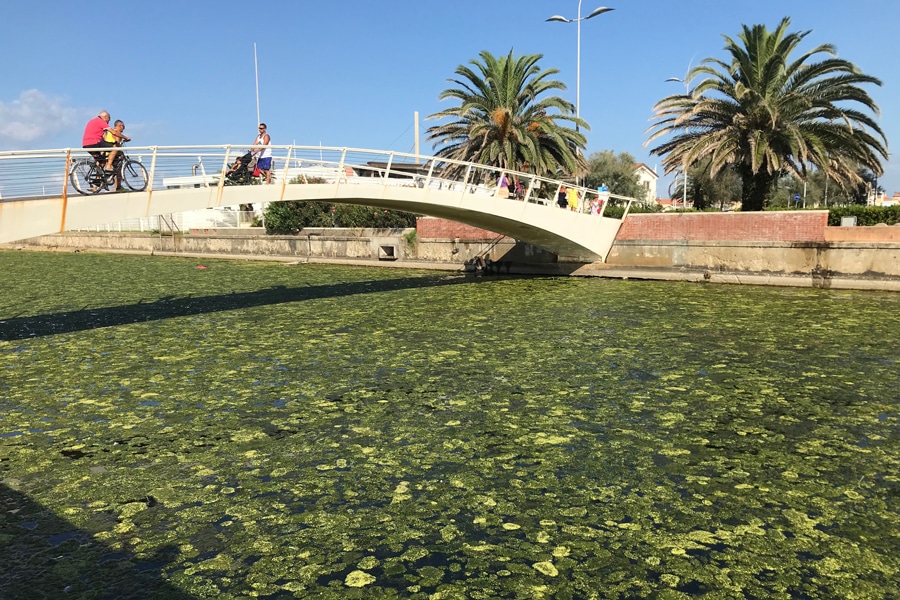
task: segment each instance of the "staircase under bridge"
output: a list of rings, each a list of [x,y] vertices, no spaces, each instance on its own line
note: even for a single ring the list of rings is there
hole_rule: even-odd
[[[89,155],[82,149],[0,152],[0,244],[42,235],[88,228],[117,221],[203,209],[294,200],[356,204],[403,211],[458,221],[517,239],[558,255],[561,259],[591,262],[605,260],[633,199],[613,195],[604,199],[600,215],[590,214],[589,205],[599,192],[580,187],[577,211],[559,209],[555,201],[562,187],[570,183],[507,170],[510,179],[522,183],[522,198],[501,198],[495,188],[500,172],[492,167],[434,157],[385,151],[313,146],[273,146],[272,184],[237,184],[225,173],[248,148],[236,146],[126,148],[128,157],[141,162],[147,171],[147,186],[141,191],[79,193],[73,185],[73,164]],[[611,203],[625,206],[622,219],[604,215]]]

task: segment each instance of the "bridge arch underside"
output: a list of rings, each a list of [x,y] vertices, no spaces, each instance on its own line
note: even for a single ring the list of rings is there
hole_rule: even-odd
[[[338,189],[330,200],[339,203],[359,204],[443,218],[481,228],[526,242],[564,258],[591,262],[604,259],[610,250],[601,245],[603,225],[608,225],[613,239],[621,221],[574,213],[551,206],[547,206],[485,195],[439,190],[425,190],[414,188],[389,188],[377,198],[361,189],[366,186],[353,185]],[[383,186],[372,186],[374,191],[383,191]],[[300,186],[288,186],[301,188],[298,193],[306,192]],[[291,198],[298,200],[308,198]]]
[[[505,235],[555,254],[563,260],[590,262],[606,259],[622,221],[616,219],[582,214],[545,205],[495,197],[487,194],[413,187],[386,186],[380,183],[342,183],[235,186],[171,189],[148,192],[124,193],[0,203],[0,210],[17,214],[17,218],[3,220],[5,225],[16,223],[16,232],[0,232],[0,243],[72,229],[79,229],[132,218],[243,204],[298,200],[366,205],[449,219]]]

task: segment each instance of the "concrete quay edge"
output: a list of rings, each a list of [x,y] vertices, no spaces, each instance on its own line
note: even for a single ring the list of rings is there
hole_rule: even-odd
[[[684,282],[828,289],[900,292],[900,279],[844,277],[775,273],[723,272],[677,267],[632,267],[597,263],[577,263],[559,262],[547,264],[511,264],[509,270],[497,274],[548,276],[572,276],[632,280],[684,281]],[[373,259],[350,258],[312,257],[289,255],[232,254],[103,248],[76,248],[60,246],[42,246],[15,244],[0,244],[0,250],[13,250],[104,253],[191,258],[201,260],[234,260],[280,262],[288,265],[311,264],[330,264],[351,266],[443,271],[454,273],[463,273],[469,270],[465,264],[441,261],[411,260],[386,261]]]

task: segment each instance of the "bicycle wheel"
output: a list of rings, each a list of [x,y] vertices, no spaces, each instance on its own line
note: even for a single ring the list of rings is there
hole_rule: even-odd
[[[95,163],[92,159],[79,159],[75,161],[70,173],[70,182],[77,192],[83,195],[87,195],[96,194],[100,189],[100,182],[101,176],[97,171]]]
[[[126,159],[123,163],[121,169],[121,179],[123,184],[129,189],[133,191],[142,191],[146,188],[148,181],[148,175],[145,167],[140,162],[130,159]]]

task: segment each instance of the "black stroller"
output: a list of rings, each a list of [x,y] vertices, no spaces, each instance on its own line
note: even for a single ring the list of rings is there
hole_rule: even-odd
[[[248,152],[237,159],[229,168],[225,174],[226,180],[225,185],[246,185],[251,183],[253,175],[253,170],[257,161],[257,156],[250,152]]]

